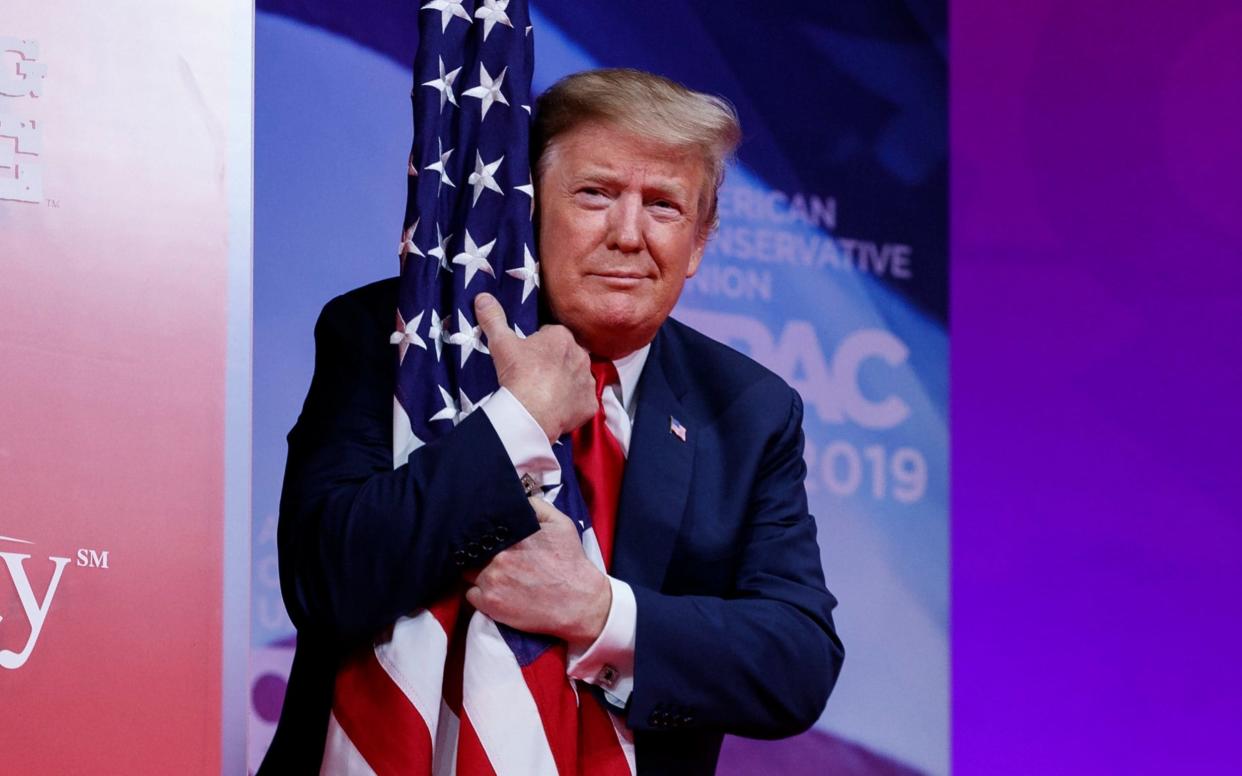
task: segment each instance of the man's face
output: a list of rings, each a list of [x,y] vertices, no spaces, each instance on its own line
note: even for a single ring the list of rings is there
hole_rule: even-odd
[[[538,181],[541,279],[553,314],[593,354],[617,359],[649,343],[674,306],[686,279],[696,272],[707,240],[700,203],[706,176],[701,156],[671,148],[600,123],[585,123],[555,138],[549,163]]]

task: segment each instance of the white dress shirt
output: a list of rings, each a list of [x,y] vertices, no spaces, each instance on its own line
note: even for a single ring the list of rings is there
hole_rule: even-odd
[[[598,638],[590,644],[568,644],[568,673],[571,677],[600,687],[611,704],[624,707],[632,690],[636,626],[636,604],[633,592],[628,584],[610,576],[612,602],[606,623]],[[544,431],[512,393],[502,387],[481,405],[498,434],[519,476],[530,476],[538,489],[553,490],[546,495],[551,500],[561,482],[560,469]],[[613,362],[619,376],[619,385],[606,386],[602,398],[606,424],[617,440],[624,455],[628,455],[636,407],[635,396],[637,385],[650,350],[648,345]]]

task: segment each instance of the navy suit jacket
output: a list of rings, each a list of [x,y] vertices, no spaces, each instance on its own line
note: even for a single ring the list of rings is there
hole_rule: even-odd
[[[638,385],[636,414],[619,507],[612,574],[633,586],[637,607],[634,687],[623,714],[634,734],[639,775],[713,773],[724,733],[772,739],[803,731],[820,716],[844,656],[830,615],[836,601],[825,587],[813,519],[806,510],[800,398],[779,377],[744,356],[670,319],[658,332]],[[260,773],[318,773],[336,669],[343,654],[365,645],[399,616],[432,603],[460,578],[461,565],[483,565],[494,554],[533,533],[539,526],[503,446],[484,413],[473,413],[447,435],[421,448],[401,468],[392,469],[391,420],[395,359],[389,342],[397,283],[393,278],[349,292],[326,305],[316,327],[315,373],[302,413],[291,433],[278,533],[282,591],[299,639],[279,727]],[[469,471],[486,487],[460,487],[461,471]],[[669,429],[673,417],[687,430],[684,442]]]

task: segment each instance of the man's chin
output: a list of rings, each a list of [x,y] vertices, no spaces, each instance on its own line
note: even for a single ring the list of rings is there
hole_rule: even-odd
[[[634,351],[649,343],[662,320],[654,316],[643,316],[632,306],[624,310],[614,310],[612,315],[603,309],[596,310],[589,321],[584,321],[580,327],[570,327],[581,344],[593,354],[608,358],[618,358]]]

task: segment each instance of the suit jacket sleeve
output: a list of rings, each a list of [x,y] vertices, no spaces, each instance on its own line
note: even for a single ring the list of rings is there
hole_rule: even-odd
[[[354,292],[329,302],[317,322],[315,370],[303,410],[288,438],[289,453],[280,508],[278,543],[283,597],[294,625],[343,645],[369,640],[401,616],[435,601],[459,579],[462,567],[482,565],[496,553],[536,531],[538,524],[503,445],[484,413],[473,413],[449,433],[415,451],[406,464],[394,470],[391,436],[395,371],[394,349],[386,342],[392,306],[362,299]]]
[[[746,509],[733,588],[726,596],[670,595],[636,585],[637,619],[634,690],[627,709],[627,723],[636,730],[698,729],[761,738],[785,737],[806,729],[820,717],[845,655],[830,614],[836,602],[824,583],[814,521],[808,512],[804,481],[802,405],[797,393],[785,387],[788,398],[785,422],[767,439]]]

